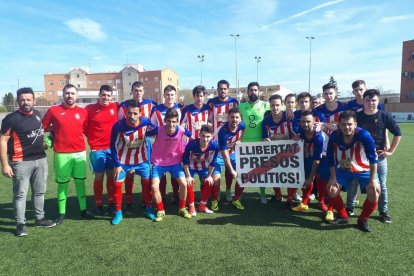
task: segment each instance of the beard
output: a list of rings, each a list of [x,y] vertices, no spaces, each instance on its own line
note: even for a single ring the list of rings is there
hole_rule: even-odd
[[[248,95],[249,101],[252,102],[257,102],[259,98],[258,99],[258,95],[254,94],[250,94],[252,95]]]
[[[29,105],[22,105],[21,107],[20,105],[20,110],[24,112],[25,113],[30,113],[33,109],[33,107]]]

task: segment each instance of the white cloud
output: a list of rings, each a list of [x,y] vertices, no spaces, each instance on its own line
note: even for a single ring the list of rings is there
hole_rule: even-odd
[[[77,19],[72,19],[65,22],[64,23],[69,27],[71,31],[80,35],[92,41],[101,41],[105,39],[106,39],[107,35],[102,31],[101,26],[100,24],[90,19],[86,18],[75,18]]]
[[[272,25],[276,25],[287,21],[296,18],[301,17],[307,14],[321,9],[329,6],[337,4],[346,0],[332,0],[334,1],[329,1],[319,5],[315,6],[311,8],[295,14],[280,20],[279,20],[267,25],[265,25],[261,28],[266,29]]]
[[[401,21],[411,19],[414,17],[414,14],[409,14],[405,15],[397,16],[385,17],[381,18],[380,22],[383,23],[389,23],[397,21]]]

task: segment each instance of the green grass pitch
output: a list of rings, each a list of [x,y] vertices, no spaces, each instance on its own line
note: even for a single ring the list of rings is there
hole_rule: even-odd
[[[62,225],[51,229],[40,229],[33,227],[33,214],[29,197],[27,216],[29,236],[17,239],[14,235],[15,227],[11,202],[12,192],[11,180],[2,177],[0,187],[0,275],[48,275],[71,274],[94,275],[144,275],[153,274],[198,275],[253,274],[266,275],[270,274],[287,275],[349,275],[353,274],[380,275],[409,275],[414,273],[414,234],[413,204],[410,200],[414,195],[414,124],[402,124],[403,138],[398,150],[389,160],[388,182],[390,214],[393,220],[391,225],[379,223],[377,210],[369,221],[374,231],[368,234],[355,229],[356,217],[351,217],[349,225],[335,227],[322,222],[322,214],[314,204],[308,213],[294,213],[286,211],[283,205],[272,201],[267,205],[260,205],[258,189],[246,190],[242,200],[247,210],[238,211],[226,202],[221,202],[219,212],[210,215],[200,214],[188,221],[178,216],[176,204],[166,206],[167,216],[161,223],[154,223],[145,218],[140,205],[140,185],[136,184],[134,191],[134,213],[126,216],[119,226],[110,226],[110,217],[98,217],[91,222],[80,219],[74,184],[70,184],[67,217]],[[45,207],[48,218],[57,218],[56,185],[53,180],[54,173],[50,170]],[[92,183],[93,176],[88,174],[87,184],[88,208],[94,210]],[[362,196],[360,207],[366,197]],[[273,190],[267,189],[269,196]],[[358,207],[356,215],[362,210]],[[49,161],[52,154],[49,149]]]

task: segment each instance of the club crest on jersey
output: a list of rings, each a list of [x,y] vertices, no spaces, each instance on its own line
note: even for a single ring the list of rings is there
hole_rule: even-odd
[[[36,115],[36,119],[40,122],[41,121],[40,117]]]
[[[130,141],[127,145],[128,148],[139,148],[141,146],[142,142],[142,140],[134,140]]]
[[[342,169],[343,167],[343,169],[351,171],[352,169],[352,163],[351,159],[347,158],[348,159],[344,159],[340,160],[340,165]]]
[[[203,123],[204,122],[197,121],[199,122],[193,122],[192,125],[193,126],[195,130],[200,130]]]
[[[287,140],[290,138],[286,135],[282,134],[275,134],[271,136],[271,140]]]
[[[77,120],[80,120],[80,116],[79,113],[75,113],[75,115],[74,115]]]
[[[228,114],[224,113],[221,113],[217,114],[217,121],[223,122],[227,122],[228,120]]]
[[[110,109],[110,114],[113,115],[115,114],[115,111],[112,109]]]

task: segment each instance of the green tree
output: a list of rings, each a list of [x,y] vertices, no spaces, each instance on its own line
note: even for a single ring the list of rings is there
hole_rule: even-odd
[[[5,106],[1,105],[0,106],[0,113],[8,112],[7,111],[7,110]]]
[[[340,92],[336,81],[332,75],[329,80],[329,83],[335,85],[337,89],[337,98],[340,98],[341,97],[341,93]]]
[[[10,112],[14,111],[15,99],[13,93],[9,92],[10,93],[6,93],[3,98],[2,105],[6,107],[8,112]]]

